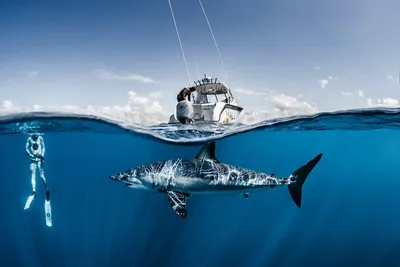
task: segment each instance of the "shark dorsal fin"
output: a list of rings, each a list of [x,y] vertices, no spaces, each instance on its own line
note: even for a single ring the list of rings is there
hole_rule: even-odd
[[[211,160],[215,162],[219,163],[219,162],[215,156],[215,143],[214,141],[205,144],[198,153],[195,158],[198,159],[204,159]]]

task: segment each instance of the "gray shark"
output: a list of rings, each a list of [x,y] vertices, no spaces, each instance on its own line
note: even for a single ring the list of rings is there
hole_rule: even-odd
[[[166,194],[171,207],[177,215],[183,219],[187,218],[187,199],[193,195],[210,194],[222,194],[226,193],[237,194],[241,194],[247,198],[251,192],[284,185],[288,186],[289,192],[296,205],[300,208],[302,196],[302,186],[309,174],[322,157],[322,153],[295,171],[287,178],[281,178],[277,177],[273,174],[267,174],[223,163],[218,160],[215,155],[215,142],[211,142],[204,145],[195,158],[189,159],[172,159],[164,161],[159,161],[145,165],[141,165],[123,172],[118,173],[109,177],[111,179],[118,182],[124,183],[126,187],[132,188],[149,190]]]

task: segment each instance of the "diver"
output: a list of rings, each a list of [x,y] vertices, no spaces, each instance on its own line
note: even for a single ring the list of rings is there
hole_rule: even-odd
[[[184,87],[177,96],[177,101],[179,102],[185,100],[186,97],[188,97],[188,101],[191,101],[191,93],[197,90],[196,89],[195,87],[189,87],[191,88]]]
[[[38,168],[40,175],[41,179],[45,188],[46,193],[45,202],[46,224],[48,227],[52,226],[51,212],[50,197],[50,192],[47,186],[46,179],[44,173],[43,167],[45,150],[45,146],[43,137],[36,134],[32,134],[34,135],[28,137],[26,144],[26,150],[27,154],[30,158],[31,181],[32,185],[32,194],[28,198],[25,205],[24,210],[29,208],[33,200],[36,196],[36,171]]]

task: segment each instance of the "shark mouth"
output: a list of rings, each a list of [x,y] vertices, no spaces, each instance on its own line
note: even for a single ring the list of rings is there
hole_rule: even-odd
[[[142,182],[139,180],[135,178],[134,177],[132,181],[122,181],[122,184],[123,182],[125,187],[134,188],[142,188],[143,186]]]
[[[110,176],[110,180],[111,179],[114,181],[119,182],[124,184],[124,186],[128,187],[132,187],[141,186],[143,184],[139,179],[135,178],[129,178],[128,180],[128,176],[122,176],[116,175],[114,176]]]

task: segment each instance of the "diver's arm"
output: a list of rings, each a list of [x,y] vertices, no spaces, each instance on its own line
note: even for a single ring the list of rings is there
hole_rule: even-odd
[[[26,151],[29,156],[31,157],[35,156],[31,153],[30,148],[30,139],[29,137],[26,143]]]
[[[45,145],[43,137],[40,137],[40,142],[42,147],[42,151],[41,156],[44,157],[45,151]]]

